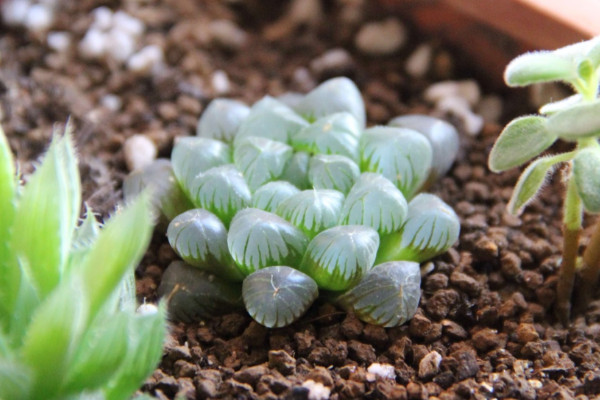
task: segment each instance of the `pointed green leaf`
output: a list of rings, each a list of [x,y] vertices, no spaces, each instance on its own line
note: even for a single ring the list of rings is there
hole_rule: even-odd
[[[573,162],[573,174],[578,194],[581,199],[586,211],[594,213],[600,212],[600,148],[597,146],[589,148],[585,148],[577,152]]]
[[[337,291],[346,289],[357,283],[366,271],[370,269],[373,265],[379,244],[379,237],[376,231],[369,227],[357,225],[347,225],[334,227],[317,234],[309,244],[299,269],[314,279],[320,288]]]
[[[246,308],[251,317],[260,324],[270,328],[275,328],[287,326],[296,320],[307,311],[318,295],[318,288],[316,282],[307,275],[293,268],[285,266],[275,266],[262,269],[252,273],[243,282],[242,294]]]
[[[393,327],[401,325],[412,318],[417,309],[421,294],[420,284],[421,278],[419,264],[411,261],[394,261],[377,265],[367,272],[358,284],[339,296],[336,300],[344,309],[354,313],[364,322],[385,327]]]
[[[234,150],[234,162],[237,168],[241,171],[251,190],[255,190],[262,185],[270,181],[275,180],[282,174],[286,165],[292,156],[293,152],[292,148],[284,143],[275,141],[260,137],[248,137],[236,143]]]
[[[561,111],[568,109],[577,104],[582,102],[583,96],[580,94],[577,94],[570,96],[560,100],[546,104],[540,108],[539,112],[540,114],[549,115]]]
[[[86,215],[82,223],[76,228],[67,270],[70,271],[74,268],[78,268],[82,259],[92,246],[100,231],[100,225],[96,219],[92,210],[86,206]]]
[[[250,108],[242,102],[235,100],[222,98],[218,98],[211,101],[203,113],[198,122],[196,136],[229,142],[233,141],[238,129],[241,124],[248,116],[250,112]]]
[[[252,197],[252,207],[255,208],[274,213],[281,202],[282,202],[301,191],[297,187],[290,183],[285,181],[273,181],[267,183],[256,190]]]
[[[335,190],[323,189],[311,189],[297,193],[281,203],[277,209],[276,213],[290,222],[303,231],[307,236],[312,238],[319,232],[337,225],[339,219],[344,197],[343,193]]]
[[[512,195],[507,207],[508,211],[513,215],[517,215],[521,213],[523,209],[530,201],[534,199],[536,195],[541,189],[547,178],[552,172],[554,163],[550,162],[551,158],[546,157],[542,157],[533,162],[524,170],[516,184]]]
[[[294,185],[301,190],[308,189],[310,185],[308,178],[308,170],[311,157],[308,153],[302,152],[295,152],[284,169],[279,179],[282,180],[287,181]]]
[[[575,140],[587,137],[600,135],[600,100],[594,100],[596,101],[577,104],[567,109],[558,112],[552,115],[548,119],[548,130],[552,133],[565,140]]]
[[[308,178],[311,185],[315,188],[336,190],[343,193],[347,193],[358,178],[360,174],[360,170],[357,164],[348,157],[337,155],[323,155],[319,154],[312,157],[309,163]]]
[[[535,157],[551,146],[557,140],[557,135],[549,131],[549,124],[547,118],[539,116],[524,116],[516,119],[512,121],[504,128],[490,152],[488,164],[490,169],[495,172],[506,170],[520,165]]]
[[[510,86],[524,86],[536,83],[556,81],[573,82],[577,77],[577,71],[575,63],[568,57],[549,51],[538,51],[524,54],[516,58],[509,63],[504,73],[505,82]]]
[[[32,385],[32,380],[30,372],[26,367],[14,361],[0,358],[0,399],[12,399],[17,400],[30,398],[30,389]]]
[[[308,242],[306,235],[296,227],[284,219],[274,214],[252,208],[248,208],[239,212],[231,222],[227,240],[230,253],[242,272],[246,275],[265,267],[279,265],[297,265],[305,252]]]
[[[12,267],[17,271],[17,283],[11,294],[15,297],[12,298],[13,304],[11,310],[11,314],[8,315],[8,330],[7,328],[8,339],[14,348],[18,348],[22,343],[32,317],[37,308],[42,300],[36,286],[35,286],[30,272],[31,268],[27,263],[27,259],[19,258]]]

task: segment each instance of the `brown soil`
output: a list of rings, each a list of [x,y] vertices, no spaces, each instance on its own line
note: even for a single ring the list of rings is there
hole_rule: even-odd
[[[560,260],[560,171],[519,219],[506,214],[505,207],[519,171],[491,175],[486,166],[487,154],[501,127],[488,123],[478,138],[463,134],[463,149],[452,171],[431,189],[456,209],[463,225],[459,244],[446,254],[433,260],[433,270],[423,277],[423,296],[416,317],[404,326],[388,329],[367,325],[328,304],[316,303],[302,319],[288,328],[267,330],[239,312],[194,325],[173,324],[162,363],[142,389],[161,398],[308,399],[307,379],[319,382],[331,390],[330,399],[522,398],[533,399],[594,398],[600,394],[600,296],[565,330],[552,315],[557,267]],[[120,185],[127,172],[121,147],[127,137],[141,132],[157,143],[159,155],[168,158],[174,137],[193,134],[199,113],[216,94],[209,83],[214,70],[223,69],[229,76],[232,88],[227,95],[251,103],[266,94],[277,95],[290,90],[305,92],[314,83],[341,73],[353,78],[364,94],[370,124],[384,123],[394,116],[410,112],[431,112],[420,96],[427,85],[440,79],[471,77],[461,65],[459,52],[449,52],[435,42],[439,61],[425,79],[409,79],[402,70],[406,56],[425,39],[412,34],[410,43],[397,55],[377,58],[362,56],[351,44],[356,27],[339,24],[346,2],[324,1],[326,15],[318,25],[287,31],[287,24],[274,25],[285,8],[283,2],[163,0],[143,2],[86,0],[78,2],[62,1],[53,30],[68,30],[78,42],[91,22],[89,12],[100,5],[122,8],[144,20],[148,28],[144,41],[161,44],[166,50],[167,71],[152,77],[139,77],[113,63],[85,61],[78,56],[75,46],[62,55],[50,50],[42,37],[15,28],[1,27],[0,101],[3,127],[25,173],[32,170],[32,163],[48,143],[54,122],[74,121],[86,202],[105,217],[121,198]],[[156,234],[138,273],[138,296],[154,301],[163,269],[176,257],[161,234]],[[234,20],[250,35],[242,49],[230,50],[206,41],[207,22],[219,18]],[[306,67],[323,52],[338,46],[351,52],[353,62],[317,73],[308,69],[308,79],[293,77],[297,67]],[[396,379],[378,378],[366,371],[373,362],[393,364]],[[100,99],[109,92],[118,96],[124,105],[117,113],[99,106]],[[364,21],[378,17],[376,8],[361,15]],[[505,97],[507,110],[514,110],[515,99]]]

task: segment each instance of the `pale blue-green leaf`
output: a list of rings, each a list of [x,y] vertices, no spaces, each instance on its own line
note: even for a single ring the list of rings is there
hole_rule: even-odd
[[[327,189],[309,189],[298,193],[290,197],[281,203],[277,209],[276,213],[287,220],[306,233],[308,237],[313,237],[319,232],[337,225],[344,200],[344,194],[338,191]]]
[[[354,313],[364,322],[385,327],[393,327],[401,325],[413,317],[417,309],[421,294],[420,284],[421,278],[419,264],[411,261],[394,261],[377,265],[365,274],[358,284],[339,296],[336,300],[343,308]]]
[[[234,165],[229,164],[223,166],[212,168],[205,172],[198,175],[192,183],[190,187],[191,197],[194,204],[199,208],[203,208],[218,216],[224,224],[228,225],[231,220],[238,210],[246,207],[250,204],[251,198],[250,190],[244,178]]]
[[[350,191],[343,205],[340,216],[340,223],[344,225],[363,225],[371,227],[381,234],[388,234],[399,230],[406,218],[408,207],[407,203],[403,195],[395,185],[386,178],[379,174],[371,173],[363,173]]]
[[[308,168],[311,157],[308,153],[302,152],[295,152],[284,169],[279,179],[289,182],[301,190],[310,188],[310,184],[308,178]]]
[[[254,191],[264,184],[280,177],[283,172],[286,165],[292,156],[293,152],[292,148],[286,144],[261,137],[246,137],[235,144],[234,152],[234,162],[236,166],[242,173],[247,182],[250,189]]]
[[[174,174],[184,191],[189,194],[189,189],[194,179],[198,174],[206,171],[211,168],[232,163],[232,151],[229,145],[221,141],[202,137],[182,137],[177,140],[172,152],[171,159]]]
[[[597,146],[589,148],[585,148],[577,152],[573,162],[573,175],[578,193],[586,211],[594,213],[600,212],[600,148]]]
[[[0,399],[11,400],[22,400],[31,399],[30,393],[30,389],[32,385],[32,377],[30,372],[27,367],[15,361],[7,359],[0,359]]]
[[[507,206],[508,211],[514,215],[520,214],[526,205],[535,198],[536,194],[540,191],[546,180],[553,170],[553,165],[550,158],[543,157],[534,161],[524,170],[516,184],[510,200]]]
[[[307,275],[294,268],[285,266],[272,266],[254,272],[245,278],[242,288],[243,299],[247,311],[256,322],[269,328],[277,328],[286,326],[292,323],[305,313],[318,296],[318,288],[316,282]]]
[[[398,187],[407,199],[412,198],[425,182],[431,170],[433,150],[429,140],[423,135],[411,129],[392,127],[375,126],[364,131],[361,142],[361,171],[366,172],[375,172],[380,173]]]
[[[568,109],[575,105],[580,103],[583,98],[581,94],[576,94],[557,101],[546,104],[539,109],[539,114],[550,115],[554,113]]]
[[[586,102],[574,105],[567,109],[558,112],[552,115],[548,119],[548,130],[562,139],[574,141],[585,137],[600,136],[600,100],[596,100],[591,102]]]
[[[308,245],[308,239],[302,231],[284,219],[277,215],[253,208],[248,208],[239,212],[232,220],[227,239],[229,250],[234,260],[242,272],[246,275],[265,267],[279,265],[298,265]]]
[[[304,128],[291,138],[292,146],[297,150],[320,154],[335,154],[345,156],[353,160],[357,161],[359,156],[359,140],[361,133],[361,128],[353,115],[347,112],[338,112],[320,118],[310,125]]]
[[[241,281],[244,277],[235,266],[229,252],[227,244],[227,230],[222,221],[215,214],[203,209],[193,209],[181,214],[171,221],[167,230],[167,237],[171,246],[180,257],[189,264],[230,280],[237,280]]]
[[[312,187],[322,189],[330,189],[339,191],[346,194],[354,184],[360,175],[360,170],[357,164],[348,157],[337,155],[323,155],[319,154],[312,157],[309,163],[308,175],[308,179]]]
[[[577,79],[577,70],[575,62],[570,56],[564,55],[549,51],[539,51],[524,54],[517,57],[510,62],[504,72],[504,80],[510,86],[524,86],[536,83],[556,81],[560,81],[571,82]]]
[[[455,127],[449,123],[441,119],[425,115],[405,115],[397,117],[391,120],[387,125],[412,129],[424,135],[430,142],[432,149],[432,169],[433,179],[440,177],[446,174],[454,162],[458,153],[460,142],[458,133]]]
[[[373,265],[379,245],[379,237],[376,231],[370,227],[358,225],[346,225],[333,227],[318,234],[309,244],[299,269],[313,278],[320,288],[337,291],[346,289],[357,283],[366,271],[370,269]]]
[[[229,142],[233,141],[238,129],[242,122],[246,119],[250,112],[250,108],[245,104],[237,100],[222,98],[218,98],[211,101],[199,119],[196,132],[197,136],[210,138],[222,141]]]
[[[408,206],[407,220],[399,232],[381,237],[381,243],[377,257],[377,263],[403,260],[421,262],[425,261],[445,252],[458,240],[460,229],[460,221],[453,209],[436,196],[428,193],[421,193],[411,200]]]
[[[116,309],[123,311],[134,312],[137,306],[135,272],[134,268],[132,268],[126,271],[125,275],[121,281],[117,290],[117,305]],[[110,311],[116,308],[108,308]]]
[[[267,183],[256,190],[252,197],[252,207],[255,208],[274,213],[279,205],[288,198],[300,192],[298,188],[292,184],[286,181],[273,181]]]
[[[219,316],[242,308],[241,293],[241,284],[228,281],[191,266],[181,261],[174,261],[168,267],[163,274],[158,291],[160,297],[167,299],[169,316],[171,319],[188,323]]]
[[[555,50],[552,53],[569,60],[575,63],[579,60],[584,59],[589,59],[597,67],[600,63],[600,37],[594,37],[594,38],[565,46]]]
[[[279,96],[275,99],[282,103],[294,110],[295,110],[298,105],[302,100],[304,98],[304,94],[297,92],[287,91]]]
[[[321,117],[338,112],[346,111],[353,115],[358,122],[360,127],[364,128],[366,124],[366,115],[364,103],[359,89],[351,80],[345,77],[337,77],[328,80],[322,83],[306,95],[302,101],[295,108],[297,112],[310,120],[315,120]]]
[[[497,172],[503,171],[520,165],[535,157],[551,146],[557,140],[557,135],[549,130],[549,124],[547,118],[540,116],[524,116],[513,120],[505,127],[496,141],[490,153],[488,163],[490,170]]]

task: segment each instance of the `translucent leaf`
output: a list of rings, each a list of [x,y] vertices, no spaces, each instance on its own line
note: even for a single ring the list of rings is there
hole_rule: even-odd
[[[279,179],[287,181],[291,183],[301,190],[309,188],[310,186],[308,179],[308,168],[311,157],[308,153],[302,152],[295,152],[289,161]]]
[[[563,99],[553,102],[546,104],[540,108],[539,113],[542,114],[548,115],[571,108],[572,106],[581,102],[582,100],[582,94],[576,94]]]
[[[190,186],[190,190],[193,203],[199,208],[203,208],[218,216],[223,223],[227,226],[237,211],[248,206],[251,200],[251,194],[247,184],[242,175],[233,164],[212,168],[205,172],[198,175]]]
[[[287,220],[306,233],[308,237],[313,237],[319,232],[337,225],[344,198],[344,194],[335,190],[321,189],[309,189],[296,194],[281,203],[277,209],[276,213]]]
[[[358,160],[359,154],[359,140],[361,132],[361,128],[353,115],[347,112],[340,112],[321,117],[309,126],[304,128],[291,139],[293,147],[297,150],[320,154],[335,154],[345,156],[353,160]]]
[[[323,155],[319,154],[312,157],[309,163],[308,176],[309,181],[313,188],[336,190],[343,193],[347,193],[354,184],[360,174],[360,170],[357,164],[347,157],[338,155]]]
[[[449,123],[441,119],[425,115],[418,115],[405,115],[397,117],[391,120],[387,125],[412,129],[424,135],[430,142],[432,149],[432,167],[433,179],[444,175],[448,172],[456,158],[459,148],[460,142],[458,133],[455,127]]]
[[[86,206],[86,216],[80,225],[76,228],[73,240],[71,252],[67,269],[69,271],[78,267],[82,259],[92,246],[97,237],[100,232],[100,225],[96,219],[92,210]]]
[[[432,148],[427,137],[411,129],[392,127],[377,126],[366,130],[362,137],[361,168],[362,172],[375,172],[380,173],[398,187],[407,199],[411,199],[427,179],[432,165]]]
[[[582,201],[586,211],[594,213],[600,212],[600,149],[597,145],[591,148],[585,148],[577,152],[573,162],[573,174],[578,194]]]
[[[436,196],[431,194],[421,193],[411,200],[408,206],[407,220],[399,232],[381,237],[381,243],[377,257],[377,263],[402,260],[422,262],[441,254],[450,248],[458,239],[460,228],[460,221],[453,209]]]
[[[376,231],[369,227],[357,225],[335,226],[318,234],[309,244],[304,258],[299,269],[312,277],[317,283],[320,288],[337,291],[346,289],[357,283],[366,271],[370,269],[373,265],[379,244],[379,237]]]
[[[328,80],[322,83],[305,96],[303,100],[297,105],[296,111],[310,120],[315,120],[321,117],[338,112],[348,112],[354,116],[358,122],[360,127],[364,129],[366,122],[366,115],[364,103],[359,90],[355,84],[349,79],[345,77],[337,77]]]
[[[596,101],[577,104],[567,109],[555,113],[548,118],[548,130],[552,133],[565,140],[575,140],[587,137],[600,135],[600,100],[594,100]]]
[[[283,143],[260,137],[248,137],[236,143],[234,150],[234,162],[237,167],[243,174],[251,190],[255,191],[259,187],[267,182],[278,179],[283,172],[286,165],[292,156],[293,151],[291,147]]]
[[[523,209],[529,202],[535,198],[536,194],[540,191],[548,176],[552,171],[553,163],[549,162],[549,158],[539,158],[530,164],[523,172],[519,178],[507,207],[508,211],[512,214],[517,215],[521,213]]]
[[[227,142],[231,142],[234,138],[237,131],[242,122],[246,119],[250,112],[250,108],[242,102],[232,99],[218,98],[211,101],[203,113],[198,122],[196,136],[210,138]]]
[[[417,309],[421,294],[420,284],[421,280],[419,264],[409,261],[394,261],[377,265],[367,272],[358,284],[340,296],[336,300],[343,308],[354,313],[364,322],[385,327],[393,327],[401,325],[413,317]]]
[[[16,362],[6,358],[0,358],[0,399],[27,399],[31,398],[29,392],[32,385],[30,371],[24,366]]]
[[[239,212],[232,220],[227,240],[230,253],[242,272],[246,275],[265,267],[279,265],[298,265],[306,249],[308,242],[306,235],[296,227],[284,219],[274,214],[252,208],[248,208]]]
[[[273,181],[267,183],[256,190],[252,197],[252,207],[255,208],[274,213],[279,205],[284,201],[294,195],[300,192],[300,191],[297,187],[290,183],[285,181]]]
[[[169,317],[174,320],[188,323],[214,317],[237,310],[242,308],[241,295],[241,284],[227,281],[180,261],[174,261],[168,267],[163,274],[158,291],[159,296],[167,299],[168,303]]]
[[[557,140],[557,135],[549,131],[549,123],[545,117],[537,116],[524,116],[516,119],[512,121],[504,128],[490,152],[488,164],[490,169],[495,172],[506,170],[520,165],[535,157],[551,146]]]
[[[344,225],[363,225],[371,227],[381,234],[386,234],[394,232],[400,229],[406,218],[407,214],[408,206],[404,197],[397,187],[382,175],[373,173],[364,173],[352,188],[349,193],[343,205],[340,216],[340,223]]]
[[[303,315],[318,296],[318,288],[316,282],[307,275],[293,268],[285,266],[274,266],[259,270],[249,275],[243,282],[242,294],[246,308],[251,317],[260,324],[270,328],[275,328],[287,326]]]
[[[198,174],[206,171],[214,167],[232,163],[231,147],[222,141],[199,137],[182,137],[177,140],[172,151],[171,160],[174,174],[184,191],[189,194],[189,189],[194,179]]]
[[[577,77],[577,72],[575,63],[569,57],[549,51],[538,51],[524,54],[516,58],[509,63],[504,73],[504,79],[509,86],[524,86],[536,83],[558,81],[573,82]]]
[[[244,277],[235,266],[229,252],[227,245],[227,229],[217,216],[204,209],[193,209],[181,214],[171,221],[167,230],[167,237],[171,246],[180,257],[189,264],[227,279],[241,281]]]

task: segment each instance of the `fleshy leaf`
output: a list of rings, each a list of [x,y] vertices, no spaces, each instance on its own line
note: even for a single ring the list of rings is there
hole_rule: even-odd
[[[600,149],[597,145],[593,147],[579,150],[573,161],[573,174],[578,194],[581,199],[586,211],[594,213],[600,212]]]
[[[592,102],[586,102],[575,105],[569,108],[555,113],[548,118],[548,130],[552,133],[565,140],[576,140],[582,138],[600,135],[600,100],[596,100]]]
[[[250,108],[242,102],[232,99],[218,98],[211,101],[203,113],[198,122],[196,135],[200,137],[205,137],[227,142],[232,142],[237,131],[242,122],[247,118],[250,112]]]
[[[534,161],[523,171],[516,184],[510,200],[507,206],[508,211],[513,215],[517,215],[521,213],[523,209],[529,202],[535,198],[536,194],[540,191],[548,176],[552,171],[553,163],[549,161],[550,158],[543,157]]]
[[[339,219],[344,197],[343,193],[335,190],[323,189],[309,189],[296,194],[281,203],[277,209],[276,213],[287,220],[306,233],[308,237],[313,237],[320,232],[336,225]]]
[[[276,328],[286,326],[298,319],[310,306],[318,296],[318,288],[316,282],[307,275],[293,268],[285,266],[272,266],[257,271],[247,276],[243,283],[242,294],[246,308],[251,317],[260,324],[270,328]]]
[[[557,101],[546,104],[540,108],[539,113],[541,114],[548,115],[571,108],[573,106],[581,102],[583,98],[581,94],[576,94]]]
[[[558,81],[573,82],[577,77],[577,71],[575,63],[568,57],[549,51],[539,51],[524,54],[516,58],[509,63],[504,73],[505,82],[510,86],[524,86],[536,83]]]
[[[30,388],[33,386],[31,382],[32,378],[29,369],[22,365],[8,358],[0,358],[0,398],[5,399],[26,399],[30,398]]]
[[[497,172],[503,171],[523,164],[541,153],[548,148],[556,141],[557,135],[549,131],[549,123],[547,118],[539,116],[526,116],[515,119],[508,124],[501,133],[493,147],[490,153],[488,162],[490,170]]]
[[[167,299],[170,318],[178,321],[182,321],[187,323],[215,317],[215,316],[241,309],[242,305],[241,298],[241,284],[227,281],[180,261],[174,261],[168,266],[163,275],[158,291],[159,296]]]
[[[341,210],[340,223],[344,225],[363,225],[371,227],[376,230],[381,234],[386,234],[394,232],[400,229],[406,218],[407,214],[408,206],[404,197],[397,187],[391,182],[380,174],[370,173],[364,173],[350,190]]]
[[[348,157],[337,155],[323,155],[319,154],[312,157],[309,163],[308,176],[309,181],[314,188],[336,190],[344,193],[348,192],[360,175],[360,170],[357,164]]]
[[[292,184],[286,181],[273,181],[267,183],[256,190],[252,197],[252,207],[255,208],[274,213],[281,202],[300,192],[298,188]]]
[[[305,151],[309,153],[326,154],[335,154],[345,156],[353,160],[358,160],[359,154],[359,140],[361,132],[361,128],[353,115],[347,112],[341,112],[329,115],[320,118],[309,126],[304,128],[291,138],[292,145],[296,150]]]
[[[234,150],[234,162],[245,178],[251,190],[255,190],[262,185],[270,181],[275,180],[282,174],[286,165],[292,156],[293,152],[292,148],[286,144],[261,137],[248,137],[236,143]]]
[[[237,211],[249,205],[251,198],[251,194],[247,184],[242,175],[234,165],[229,164],[223,166],[212,168],[205,172],[200,174],[195,178],[190,187],[191,197],[193,202],[196,207],[205,209],[218,216],[223,223],[227,226]]]
[[[289,161],[279,179],[290,182],[301,190],[310,188],[308,177],[308,170],[311,157],[307,152],[295,152]]]
[[[227,245],[227,229],[218,217],[209,211],[202,209],[193,209],[181,214],[171,221],[167,230],[167,235],[170,245],[181,258],[189,264],[230,280],[242,280],[243,276],[235,266],[229,252]]]
[[[358,225],[335,226],[318,234],[309,244],[299,269],[314,279],[320,288],[337,291],[346,289],[357,283],[366,271],[370,269],[373,265],[379,244],[379,237],[376,231],[369,227]]]
[[[381,243],[377,257],[377,263],[402,260],[422,262],[441,254],[450,248],[458,239],[460,228],[460,221],[453,209],[436,196],[428,193],[421,193],[411,200],[408,206],[407,220],[399,232],[381,237]]]
[[[296,108],[297,112],[306,118],[313,121],[324,116],[338,112],[348,112],[354,116],[358,122],[360,127],[364,129],[366,122],[366,115],[364,103],[359,90],[352,80],[345,77],[337,77],[328,80],[322,83],[306,95],[299,103]]]
[[[421,294],[420,284],[421,280],[419,264],[411,261],[394,261],[377,265],[367,272],[358,284],[339,296],[336,300],[344,309],[354,313],[364,322],[385,327],[393,327],[401,325],[413,317],[417,309]]]
[[[242,272],[246,275],[265,267],[279,265],[297,265],[305,251],[309,240],[302,231],[284,219],[277,215],[253,208],[247,208],[239,212],[232,220],[228,235],[228,248],[234,260]]]
[[[428,139],[423,135],[411,129],[378,126],[367,129],[362,137],[361,171],[366,172],[375,172],[381,174],[397,186],[407,199],[411,199],[428,178],[432,163],[432,147]]]

